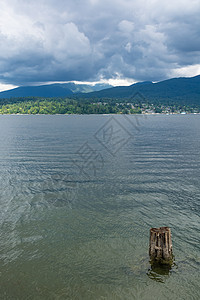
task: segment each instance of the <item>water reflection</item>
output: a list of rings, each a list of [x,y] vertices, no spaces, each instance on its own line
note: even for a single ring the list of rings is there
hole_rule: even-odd
[[[147,274],[149,278],[157,282],[164,283],[170,276],[173,270],[173,268],[177,267],[177,266],[174,262],[173,265],[162,264],[154,263],[155,264],[151,264],[151,266],[148,270]]]

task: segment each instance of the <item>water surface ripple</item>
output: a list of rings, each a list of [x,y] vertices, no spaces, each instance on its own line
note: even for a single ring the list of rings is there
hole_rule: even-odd
[[[89,116],[0,116],[0,286],[0,299],[95,299],[136,299],[140,300],[147,299],[200,299],[200,293],[200,183],[200,115],[160,115],[144,117],[88,115]],[[172,231],[173,249],[175,257],[175,263],[171,270],[161,270],[151,269],[148,259],[149,228],[160,226],[170,226]]]

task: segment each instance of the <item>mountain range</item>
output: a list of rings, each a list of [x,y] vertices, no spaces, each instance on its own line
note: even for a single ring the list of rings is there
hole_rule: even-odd
[[[73,82],[68,82],[70,83],[64,83],[62,84],[58,83],[45,85],[33,86],[26,86],[18,87],[13,89],[0,92],[0,98],[22,97],[44,97],[48,98],[55,97],[65,97],[70,96],[77,93],[87,93],[95,91],[97,91],[112,87],[111,85],[102,83],[98,83],[94,85],[84,84],[77,84]]]
[[[127,99],[132,101],[136,100],[142,102],[160,102],[165,103],[176,102],[188,104],[200,104],[200,75],[188,78],[183,77],[181,78],[175,78],[155,83],[149,82],[143,82],[134,84],[127,87],[122,86],[118,87],[114,87],[96,92],[85,94],[84,98],[110,98]]]
[[[0,98],[23,97],[33,96],[38,97],[71,97],[90,99],[95,99],[110,98],[134,101],[147,102],[147,101],[163,103],[163,104],[171,102],[178,102],[182,104],[196,104],[200,105],[200,75],[188,78],[183,77],[170,79],[154,83],[149,81],[141,82],[128,86],[123,86],[113,87],[109,85],[103,84],[90,85],[76,84],[72,82],[61,84],[53,84],[37,86],[31,86],[19,87],[11,90],[0,92]]]

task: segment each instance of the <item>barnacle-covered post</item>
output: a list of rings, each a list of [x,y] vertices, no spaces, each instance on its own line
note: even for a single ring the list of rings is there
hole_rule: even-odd
[[[171,235],[171,231],[169,227],[161,227],[159,228],[151,228],[150,231],[150,236],[149,253],[151,264],[157,263],[162,264],[167,264],[171,265],[173,263],[172,244]]]

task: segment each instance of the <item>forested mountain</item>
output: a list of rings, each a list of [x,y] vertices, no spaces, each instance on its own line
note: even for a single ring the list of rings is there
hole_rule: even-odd
[[[188,104],[200,104],[200,75],[194,77],[188,78],[176,78],[163,81],[155,83],[149,82],[140,83],[134,84],[130,86],[123,86],[111,88],[103,90],[97,92],[89,93],[84,95],[85,98],[100,98],[98,99],[107,98],[114,98],[129,99],[134,102],[134,97],[140,97],[140,101],[147,102],[158,102],[164,104],[170,102],[178,102]]]
[[[97,84],[93,85],[85,84],[75,84],[74,82],[70,82],[68,83],[58,84],[60,83],[46,85],[36,86],[28,86],[20,87],[13,89],[1,92],[0,93],[0,98],[23,97],[43,97],[47,98],[58,97],[66,97],[74,94],[75,93],[86,93],[94,91],[98,91],[107,88],[111,87],[110,85],[106,84]]]
[[[19,87],[11,90],[1,92],[0,94],[0,98],[23,97],[59,97],[72,95],[73,93],[70,89],[66,88],[64,88],[56,84],[51,84],[53,85],[32,86]]]
[[[113,99],[113,101],[134,103],[139,102],[145,103],[149,102],[159,104],[163,104],[178,103],[182,105],[200,105],[200,75],[189,78],[175,78],[155,83],[149,82],[141,82],[128,86],[122,86],[107,88],[110,85],[99,84],[92,86],[72,83],[44,85],[40,86],[33,86],[21,87],[6,91],[0,93],[0,98],[34,97],[41,97],[48,98],[59,97],[61,98],[68,97],[76,99],[77,101],[87,99],[91,102],[92,101],[96,102],[100,101],[104,101],[104,99]],[[100,89],[100,91],[94,91]]]

